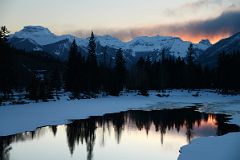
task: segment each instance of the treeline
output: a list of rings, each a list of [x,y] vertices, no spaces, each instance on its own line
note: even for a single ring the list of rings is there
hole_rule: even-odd
[[[57,97],[60,91],[66,91],[71,93],[70,98],[88,98],[93,97],[99,93],[104,93],[111,95],[118,96],[124,90],[138,90],[140,95],[148,95],[148,90],[181,89],[197,89],[208,88],[217,89],[224,92],[240,92],[240,77],[238,69],[240,68],[240,52],[221,54],[218,59],[218,67],[210,69],[197,64],[195,58],[195,52],[192,45],[188,48],[187,55],[185,59],[179,57],[175,58],[168,55],[163,48],[160,60],[154,61],[149,57],[142,57],[138,59],[137,63],[127,68],[125,59],[121,48],[117,50],[113,65],[110,65],[105,61],[98,62],[96,54],[96,44],[93,32],[89,40],[87,56],[83,56],[79,50],[75,40],[71,44],[68,61],[62,62],[55,58],[44,54],[29,54],[25,52],[14,49],[7,42],[7,38],[8,32],[5,26],[1,28],[0,51],[0,95],[2,100],[10,99],[13,91],[20,90],[26,91],[25,97],[34,100],[46,100]]]
[[[235,91],[240,91],[240,53],[239,51],[235,51],[237,52],[229,54],[225,53],[221,54],[218,58],[218,66],[216,70],[216,76],[215,83],[217,84],[216,88],[222,89],[224,92]]]
[[[144,58],[142,57],[138,59],[137,63],[126,69],[123,53],[121,49],[117,49],[113,67],[109,66],[106,62],[97,62],[95,49],[96,45],[93,33],[92,34],[89,41],[88,52],[88,56],[84,57],[77,49],[76,41],[73,41],[69,55],[69,59],[66,67],[67,69],[65,75],[65,90],[72,92],[74,97],[78,97],[80,93],[94,95],[95,93],[104,92],[111,95],[118,95],[123,89],[130,90],[138,90],[140,95],[148,95],[148,90],[182,89],[202,89],[206,88],[213,89],[217,89],[221,92],[231,92],[231,93],[240,91],[240,76],[237,72],[237,69],[240,68],[240,52],[224,54],[220,54],[218,61],[218,67],[209,69],[208,66],[204,67],[197,63],[195,57],[195,52],[192,44],[188,47],[187,55],[185,59],[179,57],[177,58],[167,55],[166,51],[164,48],[161,53],[161,58],[157,61],[152,61],[150,57]]]
[[[85,95],[92,96],[102,91],[112,95],[119,95],[120,91],[122,91],[125,85],[126,85],[126,81],[127,71],[125,67],[125,61],[121,49],[117,50],[116,56],[115,63],[114,67],[110,67],[105,63],[98,63],[96,55],[96,44],[94,35],[92,32],[89,42],[88,49],[88,53],[87,57],[82,56],[82,55],[78,50],[75,40],[73,42],[70,48],[69,57],[64,75],[64,87],[66,91],[70,91],[73,97],[77,97],[80,96],[80,93],[84,93]]]

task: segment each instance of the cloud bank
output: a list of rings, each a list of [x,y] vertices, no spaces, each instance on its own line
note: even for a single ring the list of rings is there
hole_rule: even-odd
[[[109,30],[102,29],[98,29],[93,31],[97,34],[104,35],[106,34],[111,35],[125,41],[131,40],[135,37],[140,36],[152,36],[156,35],[169,36],[179,36],[184,40],[188,40],[193,42],[197,42],[203,39],[208,39],[214,43],[222,38],[227,37],[240,31],[240,10],[235,10],[233,11],[225,11],[219,16],[215,18],[211,19],[195,21],[184,23],[165,25],[157,25],[149,27],[143,27],[124,29],[119,30],[115,29],[107,29]],[[78,36],[86,36],[90,32],[82,31],[78,31],[73,33]]]

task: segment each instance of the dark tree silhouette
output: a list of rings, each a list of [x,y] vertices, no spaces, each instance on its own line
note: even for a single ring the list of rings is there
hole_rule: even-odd
[[[188,48],[187,54],[186,58],[187,64],[192,65],[194,62],[194,56],[195,52],[193,48],[193,44],[191,43]]]
[[[96,55],[96,45],[94,33],[92,32],[89,40],[88,49],[88,54],[86,63],[87,71],[86,77],[87,79],[87,89],[90,93],[91,92],[97,93],[99,88],[99,82],[97,76],[98,78],[98,67]]]
[[[4,93],[2,98],[0,96],[0,99],[9,99],[9,94],[11,94],[14,87],[15,82],[14,81],[15,79],[14,74],[13,61],[13,57],[12,53],[13,51],[11,47],[9,45],[7,41],[8,34],[10,33],[5,26],[2,26],[0,30],[0,92]]]
[[[0,39],[6,42],[7,40],[8,34],[9,36],[10,30],[9,32],[6,26],[1,26],[0,33]]]
[[[240,91],[240,76],[238,72],[238,68],[240,68],[240,53],[238,52],[234,53],[227,53],[229,54],[224,53],[220,54],[218,59],[217,76],[216,78],[218,87],[219,89],[223,89],[221,90],[226,93],[230,91]]]
[[[114,77],[111,78],[113,78],[115,83],[114,84],[112,88],[112,90],[110,94],[115,95],[119,95],[120,91],[122,91],[123,90],[126,78],[126,74],[125,61],[123,55],[122,49],[118,49],[116,54],[116,58],[114,70]]]
[[[37,75],[33,74],[32,77],[31,81],[28,87],[28,98],[32,100],[38,101],[39,99],[40,82],[40,80],[35,76]]]
[[[93,32],[91,32],[91,36],[89,40],[88,49],[88,53],[87,62],[90,66],[95,67],[97,66],[96,51],[96,46],[95,37]]]
[[[146,63],[143,57],[140,57],[137,63],[136,64],[136,70],[137,74],[136,72],[137,87],[139,90],[139,94],[144,95],[148,95],[148,88],[149,90],[147,83],[148,85],[148,76],[147,69],[146,65],[147,65],[149,65],[149,62],[147,64]]]
[[[80,92],[83,91],[84,87],[84,84],[82,80],[83,73],[84,59],[78,51],[78,48],[75,40],[74,40],[71,45],[69,53],[69,57],[66,68],[65,75],[65,89],[66,91],[70,91],[72,94],[73,98],[75,98],[79,97]]]
[[[50,73],[49,84],[49,89],[54,92],[53,94],[58,97],[58,93],[61,89],[62,85],[62,81],[61,74],[59,70],[60,69],[55,68],[57,69],[55,69]]]

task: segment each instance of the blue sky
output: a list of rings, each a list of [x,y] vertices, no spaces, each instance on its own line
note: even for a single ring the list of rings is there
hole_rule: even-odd
[[[71,33],[82,36],[92,30],[96,31],[99,34],[114,34],[124,40],[124,35],[121,36],[121,31],[128,31],[135,30],[136,33],[132,35],[132,37],[144,34],[148,35],[150,34],[144,30],[148,30],[154,27],[161,26],[161,28],[150,35],[159,34],[175,34],[168,31],[166,26],[181,25],[198,21],[204,21],[209,19],[213,19],[219,16],[224,12],[231,10],[235,10],[239,11],[239,0],[163,0],[165,1],[159,0],[1,0],[1,4],[0,9],[3,11],[0,16],[1,20],[0,25],[6,25],[12,33],[19,30],[24,26],[29,25],[41,25],[47,27],[52,31],[58,34]],[[165,26],[164,31],[162,26]],[[130,35],[128,38],[132,38]]]

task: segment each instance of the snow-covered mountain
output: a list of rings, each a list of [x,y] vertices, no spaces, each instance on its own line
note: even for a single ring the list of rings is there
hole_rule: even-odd
[[[113,52],[117,49],[122,48],[124,52],[124,56],[128,59],[135,59],[141,56],[147,57],[145,56],[156,57],[153,59],[159,58],[159,53],[164,49],[171,55],[177,57],[185,57],[187,53],[187,50],[191,42],[187,41],[184,41],[177,37],[161,36],[155,36],[151,37],[145,36],[137,37],[130,41],[124,42],[118,39],[108,35],[103,36],[96,36],[97,48],[97,54],[101,55],[102,50],[107,47],[110,55],[114,60],[115,53]],[[9,39],[11,44],[17,48],[22,49],[29,51],[45,51],[59,56],[64,59],[66,59],[71,42],[75,39],[77,44],[83,53],[87,52],[87,47],[89,38],[81,38],[70,35],[57,35],[53,33],[48,29],[41,26],[25,26],[23,29],[11,35]],[[208,40],[202,40],[202,41],[194,45],[194,49],[196,49],[197,53],[200,54],[212,45]]]
[[[176,37],[161,36],[157,36],[151,37],[144,36],[142,37],[138,37],[127,43],[127,49],[133,50],[135,52],[143,52],[156,51],[160,51],[163,49],[167,49],[171,55],[175,56],[176,57],[180,56],[181,57],[185,57],[187,53],[188,48],[191,43],[191,42],[181,40],[180,38]],[[196,43],[198,44],[194,44],[194,48],[198,50],[202,50],[203,51],[207,49],[207,48],[212,45],[210,44]]]
[[[207,49],[204,53],[200,55],[199,60],[200,63],[207,66],[212,67],[216,66],[218,57],[220,53],[221,54],[224,53],[229,54],[233,53],[237,51],[240,51],[240,32],[228,37],[230,38],[223,39],[218,42]]]
[[[74,38],[74,37],[70,35],[66,35],[58,36],[51,32],[50,31],[48,28],[45,28],[41,26],[25,26],[23,29],[13,34],[11,37],[15,37],[19,38],[30,39],[34,41],[38,44],[41,45],[45,45],[58,42],[59,41],[66,39],[73,40]]]

